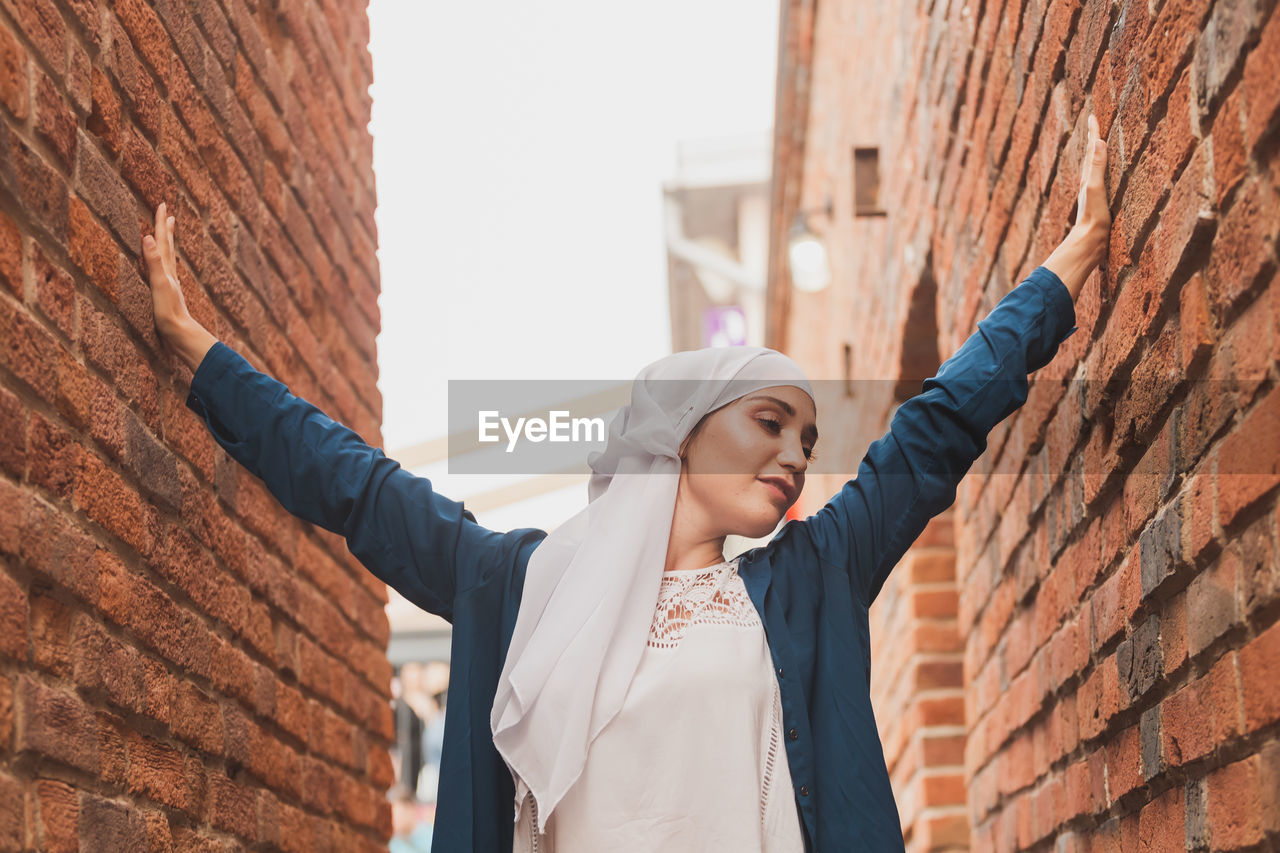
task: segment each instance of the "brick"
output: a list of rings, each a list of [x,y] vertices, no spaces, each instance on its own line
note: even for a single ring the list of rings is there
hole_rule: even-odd
[[[154,81],[139,61],[127,33],[118,19],[113,16],[109,22],[111,29],[111,49],[104,58],[106,67],[118,81],[124,100],[129,106],[132,117],[145,134],[153,138],[158,138],[162,99]]]
[[[104,372],[109,380],[153,433],[159,432],[159,417],[158,382],[147,361],[127,333],[109,316],[100,312],[88,299],[80,299],[79,306],[81,329],[81,340],[86,359],[91,364]]]
[[[1231,543],[1239,561],[1240,599],[1243,618],[1247,621],[1254,620],[1280,599],[1280,560],[1277,556],[1275,537],[1271,534],[1273,521],[1271,517],[1265,515],[1259,518]]]
[[[1092,647],[1095,652],[1104,647],[1122,631],[1130,615],[1140,599],[1140,586],[1139,561],[1131,557],[1125,559],[1120,566],[1094,593],[1091,599],[1093,636]]]
[[[1206,685],[1202,680],[1190,684],[1171,694],[1160,706],[1160,732],[1161,742],[1160,755],[1169,767],[1178,767],[1204,757],[1212,752],[1216,745],[1213,736],[1214,727],[1210,715],[1205,713]]]
[[[91,519],[144,556],[150,554],[155,543],[156,514],[132,487],[94,455],[86,453],[80,455],[75,478],[75,504]]]
[[[19,661],[24,661],[27,655],[28,631],[28,609],[26,591],[6,572],[0,570],[0,653]]]
[[[1275,268],[1270,253],[1274,245],[1276,225],[1268,221],[1261,207],[1259,179],[1252,179],[1244,182],[1231,207],[1224,217],[1214,241],[1207,270],[1210,297],[1216,313],[1220,316],[1229,312],[1266,276]]]
[[[173,834],[171,830],[168,816],[162,811],[148,811],[141,812],[141,816],[144,821],[148,848],[151,851],[168,851],[174,849]]]
[[[1273,13],[1269,18],[1261,34],[1259,41],[1248,53],[1240,86],[1244,94],[1246,120],[1245,142],[1249,151],[1255,151],[1271,129],[1275,127],[1277,113],[1280,112],[1280,19]]]
[[[188,777],[182,753],[177,749],[155,739],[130,730],[126,742],[129,761],[127,787],[129,793],[140,794],[158,803],[180,809],[193,814],[198,806],[197,790]]]
[[[19,122],[28,116],[28,60],[26,51],[7,28],[0,28],[0,102]]]
[[[1131,254],[1142,245],[1142,239],[1154,223],[1153,218],[1176,176],[1194,147],[1195,140],[1191,133],[1189,99],[1189,76],[1185,71],[1170,96],[1165,117],[1156,126],[1146,150],[1139,156],[1134,173],[1127,187],[1123,201],[1123,217],[1116,220],[1126,223],[1125,245]]]
[[[1233,397],[1237,410],[1244,412],[1251,408],[1259,392],[1266,382],[1271,364],[1269,354],[1272,348],[1273,326],[1270,308],[1264,299],[1256,299],[1247,304],[1226,330],[1220,344],[1220,358],[1233,364],[1233,374],[1224,389]]]
[[[1163,676],[1160,639],[1160,614],[1153,614],[1134,630],[1133,634],[1121,643],[1116,654],[1119,679],[1127,692],[1128,704],[1133,704],[1148,693]]]
[[[1261,822],[1263,807],[1260,785],[1260,759],[1256,754],[1213,771],[1207,778],[1208,798],[1207,815],[1211,842],[1214,849],[1235,849],[1258,844],[1264,838]]]
[[[84,272],[103,295],[113,302],[117,300],[117,278],[119,253],[116,245],[106,230],[97,224],[85,203],[79,197],[72,197],[69,206],[70,238],[68,247],[71,260]]]
[[[145,713],[145,688],[143,670],[136,650],[113,637],[89,616],[80,612],[75,618],[73,650],[73,677],[82,690],[102,692],[116,708],[137,713]]]
[[[80,129],[77,150],[77,189],[90,208],[105,220],[120,241],[127,246],[141,246],[141,233],[132,195],[117,172],[98,151],[92,138]]]
[[[0,306],[0,364],[39,396],[52,403],[58,400],[55,379],[47,368],[58,360],[59,346],[55,339],[23,309],[14,305],[12,301],[5,300]]]
[[[72,670],[71,638],[70,634],[71,612],[62,602],[42,592],[37,592],[30,600],[31,661],[39,668],[59,677],[70,677]]]
[[[1280,623],[1276,623],[1250,641],[1239,653],[1245,731],[1251,733],[1280,720],[1280,697],[1275,688],[1280,672]]]
[[[222,772],[211,772],[209,793],[210,809],[210,822],[214,826],[232,833],[238,837],[250,842],[257,841],[257,826],[255,806],[255,796],[252,790],[244,785],[228,778]]]
[[[1185,828],[1184,841],[1186,850],[1206,850],[1209,842],[1207,816],[1208,801],[1206,780],[1202,778],[1188,780],[1185,789]]]
[[[1179,325],[1181,336],[1181,366],[1184,374],[1189,373],[1193,366],[1202,364],[1209,354],[1215,342],[1216,333],[1210,318],[1207,298],[1203,278],[1200,274],[1194,274],[1179,291]]]
[[[1233,524],[1242,513],[1280,482],[1280,433],[1280,390],[1274,389],[1251,410],[1240,425],[1223,441],[1218,463],[1218,494],[1219,520],[1224,528]]]
[[[19,300],[24,300],[24,288],[23,277],[24,255],[23,238],[15,223],[4,213],[0,211],[0,279],[11,293]]]
[[[1246,163],[1247,157],[1243,135],[1245,123],[1241,90],[1237,88],[1227,97],[1212,126],[1213,179],[1216,195],[1214,199],[1216,209],[1225,209],[1233,192],[1246,174]]]
[[[1214,206],[1214,176],[1208,164],[1210,146],[1201,145],[1195,148],[1186,166],[1174,181],[1167,202],[1160,211],[1159,224],[1153,238],[1151,268],[1156,278],[1176,287],[1187,277],[1198,272],[1208,257],[1218,208]]]
[[[174,199],[178,193],[176,183],[162,163],[155,147],[136,131],[131,130],[124,132],[121,164],[121,175],[130,186],[137,190],[149,210],[153,211],[161,202]]]
[[[139,53],[160,82],[167,86],[170,69],[171,45],[160,18],[150,6],[138,0],[120,0],[112,10],[126,31],[134,49]]]
[[[1164,772],[1167,768],[1162,749],[1162,737],[1160,705],[1154,705],[1140,715],[1139,731],[1141,744],[1142,772],[1144,782],[1149,782],[1156,776]]]
[[[197,674],[207,677],[211,671],[210,661],[214,635],[200,621],[196,615],[179,607],[154,585],[135,577],[128,588],[132,603],[128,624],[144,645],[162,655],[172,662]]]
[[[0,800],[12,805],[0,812],[0,845],[7,850],[19,850],[28,846],[25,841],[27,828],[29,821],[28,804],[23,782],[6,771],[0,771]]]
[[[1167,580],[1171,579],[1183,564],[1183,518],[1184,504],[1182,500],[1176,500],[1165,508],[1143,531],[1139,539],[1139,554],[1142,597],[1146,599],[1154,594]]]
[[[1112,800],[1120,800],[1143,784],[1141,744],[1139,726],[1133,725],[1106,739],[1106,745],[1108,790]]]
[[[1226,552],[1220,560],[1194,578],[1187,589],[1187,630],[1189,655],[1195,657],[1239,622],[1240,615],[1236,593],[1236,580],[1238,560],[1231,552]]]
[[[28,675],[20,674],[15,691],[20,723],[17,733],[15,748],[20,752],[31,751],[92,774],[98,773],[97,724],[92,713],[75,694],[43,685]]]
[[[83,601],[90,602],[97,598],[97,577],[92,564],[95,543],[64,514],[40,501],[29,500],[17,528],[21,531],[20,557],[35,575],[48,582],[67,590]]]
[[[67,227],[67,193],[64,179],[25,141],[18,137],[6,124],[0,127],[0,189],[8,193],[16,199],[28,220],[42,228],[58,243],[65,242]]]
[[[81,115],[89,111],[91,104],[91,75],[92,61],[87,51],[77,42],[73,41],[70,46],[70,57],[65,86],[68,100],[74,110]],[[73,5],[84,0],[71,0]]]
[[[74,149],[76,142],[76,118],[70,105],[66,102],[54,81],[44,73],[37,73],[35,91],[35,118],[34,125],[37,135],[43,139],[57,156],[61,170],[69,172],[74,162]]]
[[[5,0],[3,5],[16,22],[17,28],[32,43],[37,53],[59,77],[66,71],[67,33],[63,20],[52,0],[24,0],[20,2]]]
[[[87,792],[82,792],[79,813],[79,830],[81,840],[87,849],[109,853],[126,853],[147,849],[146,821],[132,804],[118,802]]]
[[[179,679],[172,695],[170,717],[174,734],[187,743],[211,756],[222,756],[225,743],[221,707],[215,699],[186,679]]]
[[[1143,851],[1172,851],[1181,849],[1185,836],[1185,792],[1181,786],[1173,786],[1144,806],[1139,814],[1139,849]]]
[[[1280,743],[1274,740],[1262,747],[1259,754],[1259,784],[1261,795],[1260,825],[1264,832],[1272,834],[1280,829]]]
[[[64,853],[75,853],[80,850],[77,825],[79,813],[79,794],[73,786],[59,779],[37,779],[35,787],[39,808],[39,829],[45,845],[42,849]]]
[[[1230,392],[1230,380],[1226,374],[1231,368],[1220,349],[1214,351],[1205,379],[1190,382],[1179,426],[1181,433],[1178,438],[1178,445],[1185,464],[1191,460],[1200,459],[1208,449],[1211,442],[1235,413],[1235,404]],[[1201,462],[1201,476],[1211,476],[1211,467],[1205,462]]]
[[[1119,712],[1118,670],[1114,655],[1103,659],[1083,682],[1077,692],[1077,710],[1080,727],[1081,740],[1091,741],[1104,731],[1111,720]]]
[[[1217,660],[1203,678],[1204,688],[1202,695],[1206,707],[1213,709],[1210,716],[1213,728],[1213,737],[1216,743],[1229,743],[1242,732],[1242,714],[1237,653],[1226,653]]]
[[[27,466],[27,424],[26,409],[18,398],[5,389],[0,387],[0,433],[6,436],[7,440],[0,444],[0,470],[8,473],[16,480],[22,480]]]
[[[208,43],[217,59],[226,65],[232,63],[238,54],[234,35],[229,22],[216,0],[198,0],[190,5],[195,18],[208,36]]]
[[[113,158],[119,156],[123,142],[122,103],[109,78],[103,70],[96,66],[91,69],[91,111],[86,123],[87,130],[98,139]]]
[[[45,420],[38,412],[31,415],[30,440],[32,459],[29,474],[29,481],[56,497],[69,500],[73,492],[75,469],[81,449],[72,433],[58,425]]]
[[[37,307],[67,341],[73,341],[77,336],[75,325],[75,285],[70,274],[53,263],[39,246],[35,243],[32,254],[32,265]]]
[[[1203,113],[1210,113],[1219,101],[1224,85],[1240,59],[1251,26],[1258,12],[1253,0],[1227,0],[1215,4],[1204,29],[1195,53],[1194,66],[1198,83],[1197,98]]]

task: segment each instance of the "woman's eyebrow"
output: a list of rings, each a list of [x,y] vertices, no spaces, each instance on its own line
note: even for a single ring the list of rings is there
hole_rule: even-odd
[[[757,399],[768,400],[780,407],[789,416],[794,417],[796,413],[793,406],[783,400],[769,395],[759,394],[747,399]],[[818,431],[815,425],[811,424],[802,429],[802,435],[810,438],[815,444],[818,439]]]

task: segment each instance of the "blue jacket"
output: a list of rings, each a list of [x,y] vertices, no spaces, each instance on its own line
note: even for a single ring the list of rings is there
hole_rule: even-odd
[[[1070,293],[1056,275],[1041,266],[1001,300],[958,351],[894,414],[889,431],[871,445],[856,474],[814,516],[788,522],[767,545],[746,551],[738,569],[763,622],[781,689],[788,764],[808,851],[904,850],[903,837],[871,703],[868,610],[892,569],[932,517],[953,504],[958,482],[985,449],[988,432],[1026,401],[1029,373],[1047,364],[1076,325]],[[428,479],[414,475],[220,342],[210,350],[194,374],[187,405],[204,419],[219,445],[264,483],[289,512],[344,537],[359,562],[413,603],[453,624],[451,675],[433,853],[512,850],[514,786],[509,772],[491,740],[489,712],[518,611],[527,561],[547,532],[527,527],[504,533],[486,530],[462,504],[436,493]]]

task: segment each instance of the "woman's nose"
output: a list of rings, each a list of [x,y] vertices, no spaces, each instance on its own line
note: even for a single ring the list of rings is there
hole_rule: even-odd
[[[793,445],[788,444],[784,449],[779,459],[782,464],[798,472],[802,472],[807,468],[808,460],[803,449],[799,444]]]

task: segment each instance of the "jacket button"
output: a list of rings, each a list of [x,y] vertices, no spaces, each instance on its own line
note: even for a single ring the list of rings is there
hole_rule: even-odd
[[[798,737],[798,732],[796,728],[791,728],[788,732],[788,737],[792,740],[796,740]]]
[[[809,792],[807,785],[802,785],[799,792],[801,796],[808,796]]]
[[[777,670],[778,676],[781,678],[783,675],[783,669],[784,668],[780,667]]]

